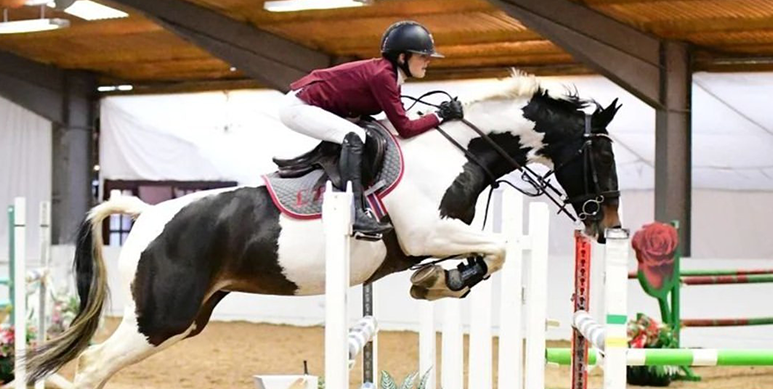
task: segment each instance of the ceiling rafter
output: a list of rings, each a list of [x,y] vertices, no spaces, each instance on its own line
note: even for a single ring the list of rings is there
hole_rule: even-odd
[[[660,60],[661,48],[659,40],[634,28],[584,6],[565,0],[489,0],[508,14],[520,21],[531,29],[549,39],[586,65],[601,73],[652,106],[658,107],[662,105],[659,86],[661,78]]]
[[[37,62],[0,50],[0,95],[54,123],[61,124],[69,121],[66,112],[66,102],[81,102],[90,101],[95,93],[94,76],[83,72],[66,71],[56,67]]]
[[[289,83],[304,75],[314,69],[328,66],[333,59],[327,54],[312,50],[282,37],[260,30],[249,24],[235,20],[206,8],[181,0],[116,0],[116,2],[133,8],[142,12],[169,30],[238,68],[246,74],[264,84],[280,90],[287,90]]]

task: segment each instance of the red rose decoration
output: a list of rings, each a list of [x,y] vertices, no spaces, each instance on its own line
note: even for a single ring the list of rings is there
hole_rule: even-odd
[[[637,260],[639,264],[639,271],[644,274],[648,283],[655,289],[661,289],[665,284],[669,284],[673,278],[675,253],[678,245],[678,234],[676,229],[672,225],[656,222],[646,225],[634,235],[632,242],[632,246],[636,253]]]

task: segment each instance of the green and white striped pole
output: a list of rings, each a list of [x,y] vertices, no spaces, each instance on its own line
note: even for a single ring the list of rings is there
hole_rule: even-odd
[[[773,350],[755,349],[625,349],[624,358],[627,366],[761,366],[773,366]],[[546,351],[546,362],[562,365],[569,365],[571,361],[571,350],[567,348],[551,348]],[[589,352],[588,364],[596,365],[598,358],[596,350],[592,348]],[[604,359],[609,360],[609,354]]]

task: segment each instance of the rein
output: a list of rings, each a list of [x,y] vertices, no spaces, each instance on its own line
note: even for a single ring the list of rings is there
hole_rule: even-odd
[[[477,157],[451,137],[448,133],[439,126],[435,127],[446,139],[463,152],[472,161],[482,169],[488,178],[491,186],[487,199],[486,212],[483,224],[485,226],[492,194],[494,189],[498,188],[500,183],[505,183],[528,197],[537,197],[545,194],[559,209],[558,213],[565,213],[573,222],[577,222],[577,218],[566,210],[566,206],[572,203],[555,198],[564,196],[561,191],[550,182],[549,177],[553,172],[550,172],[544,176],[539,175],[527,166],[521,165],[477,126],[465,119],[460,119],[464,124],[475,132],[491,146],[494,151],[517,170],[521,172],[521,180],[528,183],[534,188],[533,192],[524,189],[504,179],[498,179]],[[446,91],[436,90],[425,93],[417,98],[404,95],[400,97],[415,101],[406,109],[409,110],[419,103],[439,109],[439,106],[422,100],[430,95],[441,94],[453,99]]]
[[[575,223],[579,220],[594,220],[599,215],[603,201],[607,198],[619,197],[619,191],[601,191],[595,166],[590,152],[590,148],[594,139],[603,138],[612,141],[608,134],[592,134],[591,119],[593,115],[585,114],[585,126],[583,136],[583,144],[572,156],[544,175],[539,175],[530,168],[519,163],[477,126],[465,119],[459,120],[486,141],[493,150],[516,170],[521,171],[521,180],[529,184],[535,189],[532,193],[504,179],[499,179],[483,164],[481,160],[447,133],[439,126],[435,127],[447,140],[464,153],[466,157],[480,167],[489,180],[490,189],[487,198],[483,223],[483,229],[487,222],[489,208],[494,189],[499,187],[500,183],[505,183],[528,197],[547,196],[559,209],[558,214],[563,213]],[[571,197],[565,195],[551,183],[550,177],[577,157],[583,157],[583,175],[585,194]],[[405,95],[400,97],[414,101],[405,111],[409,110],[419,103],[436,108],[440,106],[422,100],[436,94],[441,94],[451,99],[455,99],[449,94],[441,89],[425,93],[417,98]],[[412,269],[421,268],[451,259],[459,258],[459,256],[450,256],[443,258],[415,265]],[[581,210],[576,217],[566,209],[567,205],[578,203],[582,202]],[[588,182],[587,172],[591,169],[592,183]]]
[[[589,151],[594,139],[604,138],[611,142],[611,138],[608,134],[592,133],[591,119],[593,115],[585,114],[583,140],[583,144],[572,157],[562,162],[555,168],[542,175],[537,174],[530,167],[521,165],[500,146],[474,124],[465,119],[459,120],[478,134],[493,150],[516,170],[521,171],[521,180],[535,188],[533,192],[523,189],[504,179],[499,179],[483,164],[481,160],[453,138],[439,126],[435,127],[447,140],[464,153],[466,157],[480,167],[487,177],[491,187],[488,196],[486,208],[486,214],[483,225],[485,225],[493,189],[498,188],[500,183],[505,183],[528,197],[536,197],[544,195],[559,208],[558,214],[563,213],[574,222],[579,220],[594,219],[599,213],[605,198],[614,198],[619,197],[619,191],[602,191],[599,184],[596,166]],[[592,183],[588,181],[587,173],[583,175],[585,194],[571,197],[565,195],[551,183],[550,177],[577,157],[583,157],[583,173],[591,172]],[[425,98],[436,94],[441,94],[453,100],[451,95],[441,90],[435,90],[423,94],[417,98],[405,95],[401,96],[414,102],[406,109],[409,110],[419,103],[439,109],[438,105],[424,101]],[[581,210],[576,217],[566,210],[567,205],[582,203]]]

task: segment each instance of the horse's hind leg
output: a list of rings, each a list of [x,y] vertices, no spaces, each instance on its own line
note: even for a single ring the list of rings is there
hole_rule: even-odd
[[[208,298],[201,308],[196,318],[191,320],[191,324],[188,329],[174,336],[168,338],[158,345],[151,344],[146,336],[140,333],[133,308],[127,309],[124,317],[118,328],[105,342],[88,348],[78,359],[78,370],[73,385],[75,389],[85,389],[102,388],[109,378],[123,368],[142,360],[176,343],[185,338],[194,336],[200,333],[206,325],[214,308],[229,292],[218,291]]]
[[[124,367],[139,361],[157,352],[161,348],[149,343],[144,335],[139,332],[133,312],[125,316],[116,331],[103,343],[89,347],[77,359],[77,370],[73,384],[74,389],[88,389],[101,388],[111,376]]]
[[[217,291],[210,297],[202,307],[198,315],[195,320],[193,330],[185,336],[188,338],[198,335],[204,329],[208,322],[214,309],[221,300],[230,293],[226,291]]]

